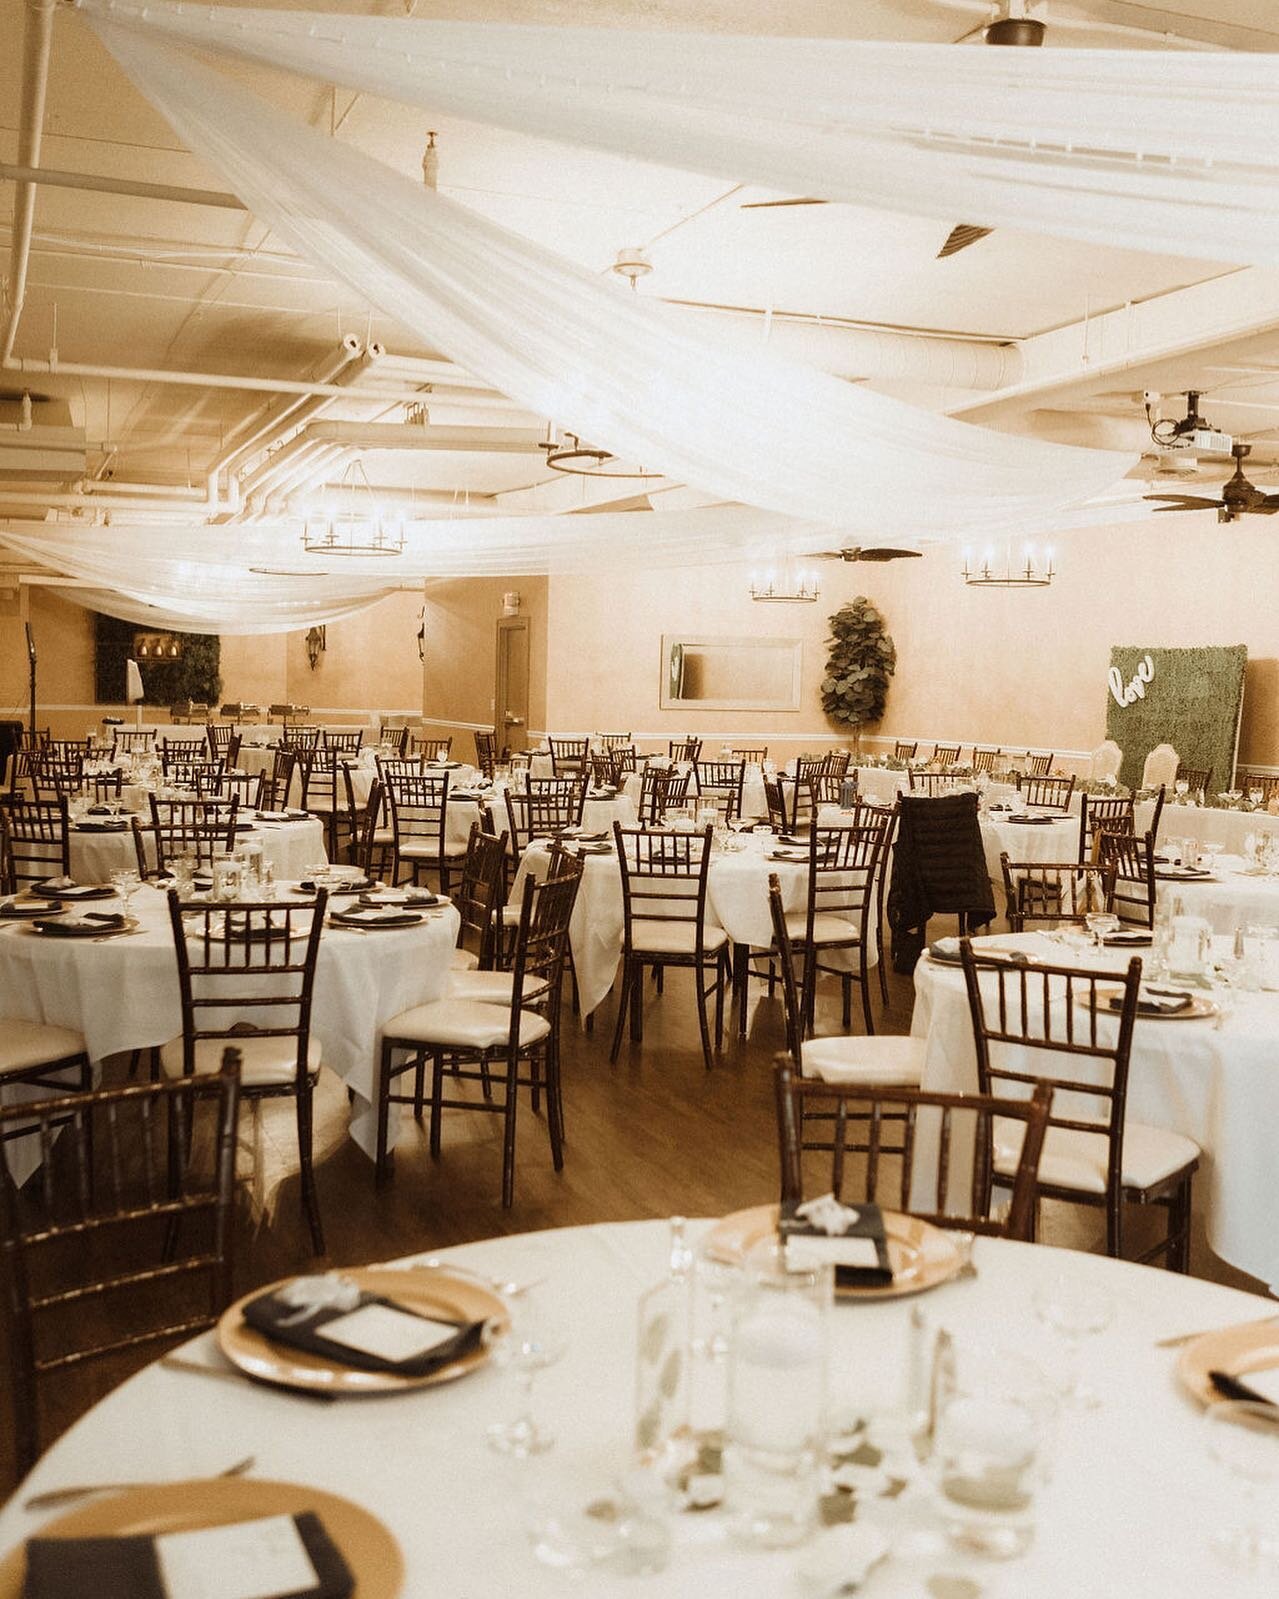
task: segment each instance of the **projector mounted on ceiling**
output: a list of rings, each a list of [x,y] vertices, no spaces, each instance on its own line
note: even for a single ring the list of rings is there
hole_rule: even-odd
[[[1158,408],[1161,396],[1153,391],[1144,391],[1144,401],[1152,439],[1161,452],[1186,452],[1195,456],[1231,456],[1234,444],[1233,436],[1215,429],[1199,414],[1198,405],[1200,395],[1198,391],[1187,391],[1187,414],[1181,419],[1167,419],[1159,417]]]

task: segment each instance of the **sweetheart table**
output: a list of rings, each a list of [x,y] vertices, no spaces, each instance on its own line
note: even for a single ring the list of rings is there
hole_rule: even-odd
[[[458,1381],[393,1396],[320,1404],[244,1381],[215,1379],[153,1364],[110,1394],[52,1446],[0,1515],[0,1553],[11,1550],[50,1519],[23,1509],[24,1498],[71,1482],[208,1477],[249,1454],[256,1458],[250,1478],[300,1483],[351,1498],[381,1520],[401,1546],[405,1566],[404,1599],[440,1594],[455,1599],[560,1599],[573,1591],[599,1599],[712,1599],[804,1595],[795,1568],[829,1533],[797,1551],[754,1552],[733,1541],[719,1512],[671,1515],[672,1552],[665,1571],[637,1579],[596,1568],[579,1576],[538,1563],[527,1532],[538,1506],[582,1510],[629,1468],[638,1294],[664,1276],[669,1239],[664,1222],[594,1225],[492,1239],[445,1251],[442,1258],[498,1279],[546,1278],[544,1293],[570,1336],[565,1357],[537,1377],[536,1409],[558,1434],[552,1451],[523,1462],[495,1455],[486,1445],[486,1424],[511,1415],[515,1384],[489,1365]],[[833,1314],[833,1418],[893,1408],[903,1389],[903,1356],[912,1308],[956,1334],[1060,1369],[1062,1353],[1031,1309],[1036,1289],[1061,1278],[1107,1295],[1116,1313],[1109,1333],[1085,1342],[1080,1363],[1101,1407],[1061,1412],[1052,1477],[1037,1494],[1035,1539],[1027,1556],[1004,1564],[984,1563],[943,1546],[921,1483],[897,1499],[872,1500],[868,1512],[891,1539],[892,1552],[858,1591],[866,1599],[923,1599],[924,1594],[980,1594],[985,1599],[1195,1598],[1248,1592],[1209,1549],[1209,1532],[1239,1511],[1234,1484],[1209,1456],[1200,1409],[1175,1383],[1176,1352],[1154,1347],[1160,1336],[1241,1322],[1266,1313],[1266,1301],[1218,1285],[1075,1252],[980,1238],[973,1254],[978,1274],[909,1300],[836,1304]],[[190,1359],[219,1364],[211,1333],[185,1346]]]

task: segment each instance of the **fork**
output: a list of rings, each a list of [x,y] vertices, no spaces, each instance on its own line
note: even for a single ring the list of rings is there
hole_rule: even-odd
[[[89,1495],[132,1489],[144,1489],[165,1485],[157,1481],[109,1482],[71,1485],[39,1493],[28,1498],[22,1503],[25,1510],[40,1510],[54,1508]],[[250,1455],[215,1474],[220,1478],[230,1478],[242,1475],[249,1471],[255,1463],[255,1456]]]

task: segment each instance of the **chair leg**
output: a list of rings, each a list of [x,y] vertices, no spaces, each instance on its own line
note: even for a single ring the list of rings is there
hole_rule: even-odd
[[[297,1093],[297,1119],[303,1205],[309,1225],[314,1255],[324,1255],[325,1247],[313,1167],[313,1109],[310,1083]]]
[[[748,945],[735,945],[733,951],[733,965],[734,1001],[737,1014],[737,1030],[739,1039],[745,1039],[747,1032],[747,1018],[750,950]]]
[[[425,1095],[425,1078],[426,1050],[421,1050],[416,1057],[414,1084],[414,1102],[413,1111],[415,1120],[421,1123],[423,1119]]]
[[[530,1095],[532,1111],[536,1115],[540,1114],[541,1092],[541,1064],[538,1055],[533,1055],[530,1059],[529,1079],[530,1083]]]
[[[860,982],[862,1003],[866,1034],[870,1036],[874,1036],[875,1028],[871,1002],[871,989],[868,972],[863,969]]]
[[[547,1105],[547,1124],[554,1168],[557,1172],[563,1169],[563,1115],[558,1055],[553,1037],[549,1042],[545,1054]]]
[[[708,1070],[712,1069],[713,1063],[706,1004],[706,993],[702,985],[703,969],[699,967],[693,967],[699,1028],[705,1067]]]
[[[431,1157],[438,1160],[441,1152],[441,1122],[443,1083],[443,1055],[440,1050],[432,1051],[432,1087],[429,1129],[429,1145]]]
[[[1187,1175],[1179,1185],[1169,1205],[1168,1222],[1169,1245],[1167,1255],[1168,1269],[1184,1274],[1188,1273],[1190,1268],[1190,1251],[1192,1175]]]
[[[721,953],[716,956],[715,967],[715,1047],[717,1052],[722,1052],[724,1033],[724,1009],[725,987],[728,976],[728,966],[726,953]]]
[[[391,1156],[388,1149],[389,1129],[389,1112],[390,1074],[393,1052],[393,1047],[389,1042],[383,1041],[378,1066],[377,1089],[377,1132],[375,1170],[375,1181],[378,1186],[388,1181],[392,1173]]]
[[[513,1055],[508,1061],[506,1080],[506,1100],[504,1110],[502,1205],[504,1209],[509,1209],[513,1203],[515,1164],[516,1117],[518,1103],[517,1070],[517,1060]]]
[[[615,1064],[619,1055],[629,1005],[631,1000],[632,980],[631,963],[624,959],[619,991],[617,1016],[610,1054],[610,1063]]]
[[[851,991],[852,983],[850,974],[846,972],[841,977],[842,1003],[842,1025],[846,1034],[851,1030]],[[866,1015],[869,1023],[869,1005],[868,996],[863,986],[863,999],[866,1006]]]
[[[630,1014],[630,1037],[632,1042],[643,1043],[643,1011],[644,1005],[643,982],[643,962],[638,960],[634,962],[633,977],[633,991]]]

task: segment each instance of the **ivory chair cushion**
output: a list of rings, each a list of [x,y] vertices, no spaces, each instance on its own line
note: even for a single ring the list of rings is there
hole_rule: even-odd
[[[813,944],[860,942],[860,927],[845,918],[832,914],[820,912],[814,915]],[[793,912],[786,915],[787,932],[793,942],[807,942],[807,916],[805,912]]]
[[[507,1007],[511,1005],[514,973],[507,971],[484,971],[472,969],[450,971],[448,997]],[[523,983],[523,995],[526,1000],[545,986],[541,978],[526,974]]]
[[[241,1053],[241,1084],[247,1088],[286,1086],[296,1080],[297,1044],[293,1036],[260,1035],[247,1032],[197,1041],[195,1052],[195,1071],[197,1075],[216,1073],[220,1069],[224,1050],[232,1046]],[[176,1079],[183,1075],[183,1040],[180,1036],[162,1046],[160,1052],[161,1069],[167,1077]],[[313,1077],[321,1067],[321,1048],[318,1040],[312,1035],[308,1040],[307,1073]]]
[[[446,998],[413,1008],[391,1019],[383,1028],[384,1038],[431,1046],[489,1050],[505,1044],[509,1036],[509,1013],[494,1004],[463,998]],[[550,1023],[533,1012],[521,1012],[519,1042],[521,1049],[530,1047],[550,1034]]]
[[[5,1018],[0,1020],[0,1075],[29,1069],[86,1053],[86,1047],[83,1035],[69,1028],[30,1021]]]
[[[872,1036],[832,1036],[806,1040],[801,1047],[801,1069],[803,1074],[836,1085],[858,1084],[918,1087],[922,1081],[927,1041],[921,1038],[877,1034]]]
[[[1040,1183],[1099,1196],[1106,1193],[1108,1143],[1105,1135],[1049,1126],[1039,1167]],[[1126,1187],[1147,1190],[1197,1160],[1201,1152],[1195,1141],[1179,1134],[1142,1123],[1125,1123],[1122,1181]],[[1014,1176],[1025,1128],[1021,1122],[997,1118],[994,1125],[994,1171],[1000,1176]]]
[[[439,851],[433,844],[408,842],[399,849],[400,856],[405,859],[419,859],[431,861],[439,858]],[[465,856],[468,849],[468,842],[445,839],[443,853],[446,858],[453,858]]]
[[[472,952],[460,947],[453,950],[450,960],[450,971],[455,974],[474,971],[478,966],[478,957]]]
[[[694,954],[696,949],[696,925],[690,921],[645,918],[635,920],[632,925],[633,949],[645,953]],[[707,952],[717,951],[727,943],[727,935],[721,927],[706,925],[703,930],[703,949]]]

